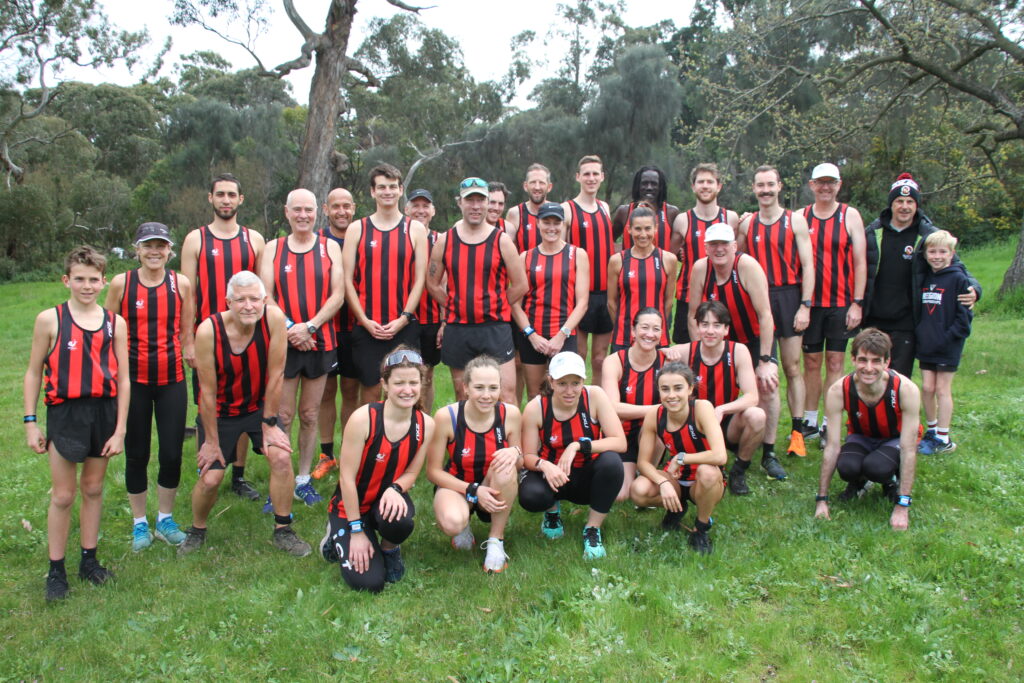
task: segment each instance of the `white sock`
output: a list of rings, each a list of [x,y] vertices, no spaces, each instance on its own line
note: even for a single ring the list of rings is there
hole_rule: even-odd
[[[295,477],[295,482],[297,487],[305,484],[310,482],[312,476],[308,475],[299,475]]]
[[[817,410],[808,410],[804,412],[804,419],[807,425],[811,427],[817,426],[818,412]]]
[[[145,516],[141,516],[143,517],[139,517],[133,518],[133,524],[145,523],[148,525],[147,517]]]
[[[168,513],[158,512],[157,518],[157,522],[158,524],[164,520],[172,517],[172,513]]]

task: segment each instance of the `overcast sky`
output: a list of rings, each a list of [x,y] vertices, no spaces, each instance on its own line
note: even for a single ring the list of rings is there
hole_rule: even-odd
[[[440,29],[458,41],[462,47],[466,65],[477,80],[498,79],[504,74],[510,61],[509,42],[513,36],[526,29],[536,30],[541,44],[551,25],[555,2],[548,0],[498,0],[471,2],[464,0],[436,0],[418,3],[406,0],[407,4],[436,5],[431,9],[422,11],[419,16],[427,25]],[[254,65],[251,58],[243,51],[198,28],[184,29],[170,26],[169,19],[174,0],[102,0],[112,25],[125,30],[148,29],[151,40],[133,74],[124,68],[97,70],[93,72],[69,71],[62,77],[95,82],[114,82],[126,85],[136,82],[152,63],[168,34],[175,43],[160,75],[174,76],[172,69],[181,56],[202,49],[217,51],[239,69]],[[299,55],[299,35],[279,8],[279,3],[271,1],[275,9],[270,32],[258,41],[257,52],[268,68]],[[629,26],[647,26],[663,19],[672,19],[678,25],[686,25],[693,1],[669,2],[646,0],[628,2],[624,18]],[[354,52],[363,39],[368,22],[375,16],[390,16],[399,10],[383,0],[359,0],[349,52]],[[295,5],[312,29],[322,31],[327,0],[296,0]],[[293,96],[301,103],[307,102],[312,66],[290,75]],[[541,57],[551,62],[547,74],[554,70],[565,45],[552,45]],[[529,94],[530,84],[521,88],[520,95]]]

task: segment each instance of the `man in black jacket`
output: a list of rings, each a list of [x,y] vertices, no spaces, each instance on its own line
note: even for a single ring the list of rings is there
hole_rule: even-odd
[[[888,197],[888,206],[866,229],[868,279],[863,327],[875,327],[887,333],[892,338],[891,368],[908,377],[912,375],[916,347],[914,329],[920,317],[920,297],[915,295],[929,269],[923,250],[924,237],[938,230],[920,209],[920,187],[909,173],[902,173],[892,185]],[[958,297],[959,302],[971,308],[982,295],[981,285],[968,273],[971,286],[966,293]],[[954,256],[954,264],[960,261]]]

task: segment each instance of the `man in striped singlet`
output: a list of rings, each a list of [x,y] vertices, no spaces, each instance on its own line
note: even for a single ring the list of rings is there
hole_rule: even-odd
[[[821,371],[823,346],[825,353],[826,374],[824,388],[830,387],[842,375],[847,343],[861,323],[867,278],[866,255],[866,240],[863,221],[857,209],[838,202],[837,197],[842,184],[838,167],[830,163],[821,163],[813,169],[809,184],[816,201],[803,209],[808,226],[815,262],[815,285],[809,324],[803,335],[804,373],[805,388],[804,437],[818,436],[818,406],[823,388]],[[826,425],[822,420],[822,435]]]
[[[740,222],[738,233],[740,248],[759,262],[768,279],[770,301],[782,366],[787,379],[787,398],[792,424],[787,451],[789,455],[806,456],[803,435],[803,417],[805,394],[804,381],[800,365],[801,335],[808,325],[815,282],[814,260],[807,225],[802,213],[784,209],[778,201],[783,185],[778,170],[768,165],[755,168],[753,188],[759,207],[758,212],[744,217]],[[773,451],[780,417],[780,401],[777,391],[760,397],[767,416],[765,447]]]
[[[613,237],[617,240],[621,235],[623,250],[628,249],[633,245],[628,229],[632,212],[641,204],[646,204],[656,213],[656,229],[654,243],[657,248],[668,250],[671,242],[671,233],[673,224],[679,213],[678,207],[667,203],[668,182],[664,172],[656,166],[643,166],[635,173],[632,186],[631,203],[618,206],[612,217]]]
[[[199,476],[192,492],[193,525],[187,531],[187,538],[178,548],[178,555],[188,555],[205,544],[210,511],[215,503],[226,465],[235,458],[235,444],[242,434],[247,434],[256,450],[267,456],[270,472],[270,494],[275,523],[272,539],[276,547],[299,558],[310,553],[311,547],[295,534],[291,526],[293,473],[289,437],[277,426],[288,341],[284,312],[274,306],[267,306],[266,290],[261,279],[251,271],[242,271],[231,278],[226,286],[227,310],[213,315],[201,323],[196,332],[196,368],[199,374],[200,406],[199,449],[197,453]]]
[[[700,163],[695,166],[690,174],[691,187],[696,201],[694,207],[685,212],[680,211],[672,226],[671,242],[668,250],[679,258],[680,268],[677,280],[675,320],[673,326],[672,341],[677,344],[688,343],[690,339],[687,321],[688,311],[689,276],[695,262],[706,256],[703,235],[709,226],[716,223],[728,223],[735,231],[740,217],[734,212],[718,205],[718,198],[723,186],[717,165],[713,163]]]
[[[422,360],[426,368],[426,379],[421,390],[423,410],[429,415],[433,413],[434,391],[433,379],[435,366],[440,363],[441,328],[444,320],[444,312],[436,300],[424,289],[416,313],[416,317],[419,323],[419,346]],[[427,235],[428,253],[435,245],[440,233],[429,226],[436,213],[432,195],[428,190],[420,188],[412,191],[405,207],[405,214],[411,220],[420,222],[424,227]]]
[[[503,216],[506,204],[510,193],[504,183],[493,181],[488,183],[488,194],[487,213],[486,222],[504,232],[506,229],[506,222]]]
[[[195,321],[182,321],[182,325],[193,325],[193,329],[212,314],[226,310],[226,284],[233,275],[243,270],[258,272],[258,264],[265,245],[263,235],[238,224],[237,214],[244,201],[240,181],[229,172],[215,176],[207,199],[215,211],[213,219],[208,225],[193,229],[182,242],[181,271],[192,284],[196,296]],[[249,500],[259,500],[260,492],[243,477],[248,448],[248,441],[243,437],[239,442],[235,460],[232,467],[231,488],[234,493]],[[191,367],[195,367],[194,345],[183,344],[183,357]],[[193,372],[193,398],[198,405],[198,378]]]
[[[312,462],[317,452],[319,412],[328,373],[337,363],[336,332],[332,322],[343,300],[342,255],[337,243],[316,231],[317,203],[313,193],[303,188],[289,192],[284,210],[292,234],[268,242],[261,265],[261,277],[270,298],[285,314],[288,344],[279,412],[282,430],[290,436],[292,423],[297,413],[299,420],[299,462],[294,495],[308,506],[320,502],[321,498],[310,482]]]
[[[534,163],[527,170],[522,188],[527,195],[527,200],[509,209],[505,221],[505,231],[512,238],[519,254],[525,252],[537,246],[540,241],[538,226],[538,212],[541,205],[545,203],[553,186],[549,169],[540,163]]]
[[[920,391],[910,379],[889,368],[892,344],[888,335],[875,328],[866,328],[854,338],[851,355],[855,371],[832,385],[826,392],[825,410],[832,428],[827,431],[814,517],[829,518],[829,486],[836,468],[848,486],[838,497],[840,501],[848,501],[861,497],[869,481],[881,484],[882,492],[894,505],[890,519],[892,530],[907,530],[915,476],[920,403]],[[840,446],[840,423],[844,410],[847,414],[847,441]]]

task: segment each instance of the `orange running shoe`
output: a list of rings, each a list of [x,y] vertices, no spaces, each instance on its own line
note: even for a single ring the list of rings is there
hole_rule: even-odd
[[[804,436],[801,431],[795,430],[791,432],[789,444],[787,450],[787,454],[790,456],[806,457],[806,450]]]
[[[311,475],[313,479],[319,480],[329,473],[332,470],[337,467],[337,462],[335,458],[326,456],[325,454],[321,453],[317,464]]]

